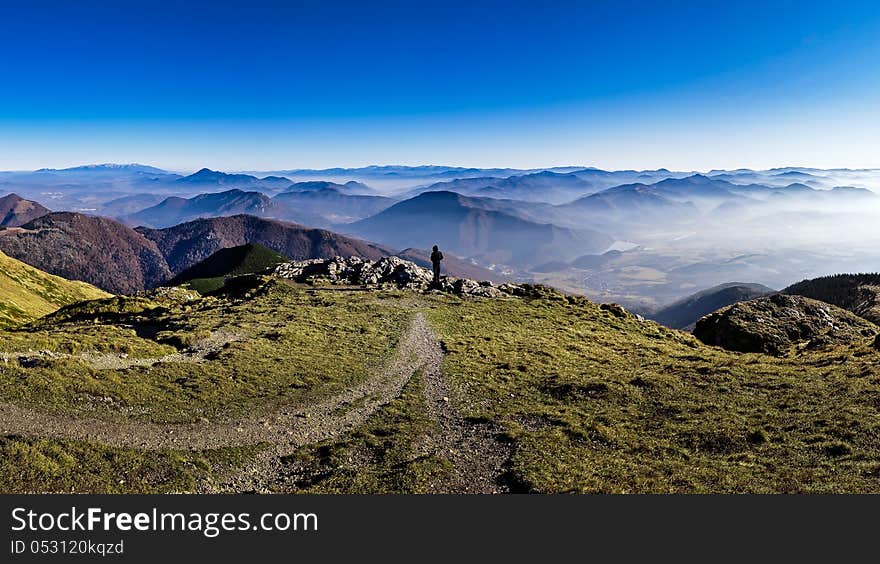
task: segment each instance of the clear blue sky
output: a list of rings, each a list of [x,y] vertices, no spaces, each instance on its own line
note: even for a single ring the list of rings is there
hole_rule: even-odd
[[[618,168],[706,169],[716,167],[795,165],[869,167],[880,163],[880,2],[660,2],[515,2],[365,2],[302,1],[188,2],[0,1],[0,169],[21,169],[108,161],[139,162],[183,170],[209,166],[227,170],[421,163],[528,167],[573,164]]]

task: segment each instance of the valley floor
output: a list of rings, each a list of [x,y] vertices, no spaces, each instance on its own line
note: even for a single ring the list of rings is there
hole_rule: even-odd
[[[614,309],[548,290],[533,298],[479,299],[398,291],[359,291],[301,286],[270,278],[226,296],[199,298],[185,293],[113,298],[74,305],[21,328],[0,333],[0,491],[95,492],[473,492],[880,492],[880,355],[866,342],[783,358],[732,353],[700,344],[691,335],[659,326]]]

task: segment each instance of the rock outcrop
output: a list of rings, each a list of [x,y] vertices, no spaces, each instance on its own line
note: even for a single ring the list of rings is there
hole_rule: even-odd
[[[274,276],[307,284],[350,285],[371,288],[407,289],[423,291],[436,291],[464,295],[493,298],[505,296],[527,296],[532,294],[531,286],[507,283],[496,285],[489,281],[476,281],[462,278],[442,277],[439,287],[432,286],[432,272],[413,263],[395,256],[391,256],[372,261],[356,257],[306,260],[286,263],[277,266],[271,272]]]
[[[700,319],[696,324],[694,335],[704,343],[739,352],[757,352],[780,356],[796,351],[870,340],[880,333],[880,327],[838,307],[805,297],[781,294],[775,294],[723,308]]]

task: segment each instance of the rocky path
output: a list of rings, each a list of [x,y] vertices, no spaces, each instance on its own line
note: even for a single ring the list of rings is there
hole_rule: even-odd
[[[301,445],[321,441],[340,432],[360,426],[369,415],[398,395],[413,373],[422,366],[427,326],[422,315],[417,315],[390,362],[371,379],[328,398],[308,406],[279,410],[269,416],[221,424],[204,423],[166,424],[131,422],[114,422],[75,416],[46,414],[32,409],[0,402],[0,433],[34,437],[87,440],[120,447],[195,450],[242,446],[264,443],[275,446],[274,450],[290,451]]]
[[[508,487],[498,479],[505,473],[504,466],[512,454],[510,445],[496,439],[503,429],[493,424],[470,421],[462,416],[455,407],[455,401],[448,382],[440,367],[443,353],[437,340],[432,334],[422,352],[426,359],[424,371],[424,392],[427,412],[438,428],[430,437],[435,454],[450,461],[456,470],[455,475],[449,483],[439,484],[437,493],[503,493],[509,491]]]
[[[250,463],[204,488],[210,492],[267,491],[283,472],[280,457],[293,453],[302,446],[317,443],[362,426],[370,416],[399,395],[414,373],[421,370],[425,379],[424,389],[427,412],[438,427],[428,438],[430,450],[453,463],[456,472],[450,483],[437,484],[437,491],[449,493],[491,493],[507,491],[498,480],[510,455],[509,447],[495,438],[500,429],[488,424],[471,422],[462,417],[455,408],[449,385],[441,371],[442,352],[436,337],[422,314],[417,313],[389,363],[369,379],[338,394],[306,406],[281,409],[265,417],[247,419],[230,423],[159,424],[146,422],[114,422],[91,418],[49,414],[7,403],[0,403],[0,434],[42,438],[73,439],[97,442],[114,446],[153,450],[160,449],[197,450],[256,445],[264,447]]]

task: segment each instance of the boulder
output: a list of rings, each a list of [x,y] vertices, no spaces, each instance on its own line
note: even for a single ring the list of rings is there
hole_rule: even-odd
[[[880,327],[845,310],[829,304],[808,298],[792,295],[776,294],[725,307],[698,320],[693,333],[702,342],[734,351],[764,353],[777,356],[783,356],[794,352],[847,344],[874,339],[880,331]]]
[[[607,311],[616,317],[620,318],[624,318],[628,316],[629,312],[622,306],[618,304],[614,303],[604,303],[599,306],[601,310]]]

